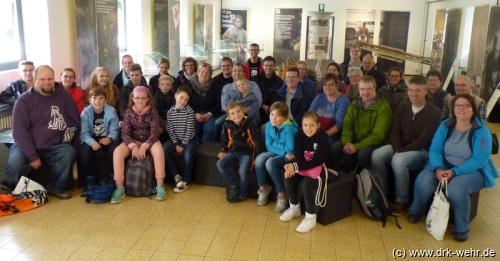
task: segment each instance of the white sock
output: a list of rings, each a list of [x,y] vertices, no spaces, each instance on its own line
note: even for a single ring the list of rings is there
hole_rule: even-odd
[[[316,214],[311,214],[307,212],[305,212],[305,218],[307,219],[312,218],[316,219]]]
[[[298,207],[300,205],[298,204],[294,204],[290,203],[290,208],[294,209]]]

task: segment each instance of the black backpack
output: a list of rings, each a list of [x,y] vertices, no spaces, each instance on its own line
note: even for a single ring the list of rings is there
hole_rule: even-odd
[[[112,180],[102,181],[104,180],[97,180],[93,176],[87,177],[86,198],[86,203],[108,203],[111,198],[112,193],[116,188],[115,182]]]
[[[356,175],[357,183],[357,197],[359,201],[360,206],[363,211],[369,218],[374,220],[381,221],[384,228],[388,216],[393,216],[384,192],[381,185],[381,181],[368,169],[364,169]],[[397,227],[401,229],[396,217],[394,215],[395,222]]]
[[[141,160],[132,157],[128,160],[126,168],[126,179],[125,181],[126,195],[135,196],[149,196],[153,194],[153,190],[155,183],[154,165],[152,157],[150,154],[146,154],[145,158]]]

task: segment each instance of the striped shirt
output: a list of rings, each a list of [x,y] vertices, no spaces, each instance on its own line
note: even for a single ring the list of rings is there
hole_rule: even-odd
[[[191,107],[188,105],[181,109],[176,109],[174,105],[168,110],[167,115],[167,126],[166,126],[168,134],[172,142],[177,145],[186,145],[192,142],[195,132],[195,119],[194,112]]]

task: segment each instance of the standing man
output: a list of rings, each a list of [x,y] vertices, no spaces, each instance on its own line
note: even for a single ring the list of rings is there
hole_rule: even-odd
[[[117,86],[118,90],[120,91],[122,87],[126,85],[129,81],[129,78],[130,68],[134,63],[133,59],[131,55],[126,54],[122,56],[122,69],[115,77],[113,81],[114,85]],[[144,77],[142,77],[145,81],[146,81]]]
[[[307,65],[305,61],[299,61],[296,66],[297,69],[299,73],[299,83],[305,87],[304,91],[310,92],[313,96],[316,92],[316,85],[314,81],[310,79],[307,75],[307,69],[308,71]]]
[[[260,89],[262,96],[262,103],[260,117],[261,115],[261,122],[267,122],[269,119],[269,109],[272,103],[273,96],[277,91],[283,85],[283,81],[275,72],[275,59],[271,56],[266,56],[263,61],[263,66],[264,72],[259,74],[256,81]]]
[[[343,79],[346,79],[346,85],[348,82],[348,77],[347,79],[348,69],[352,67],[356,67],[361,68],[361,49],[359,45],[355,44],[349,48],[349,52],[350,58],[342,63],[340,65],[341,72],[340,72]]]
[[[9,104],[14,105],[16,101],[20,96],[34,85],[33,73],[34,69],[34,63],[31,61],[25,61],[20,61],[18,68],[19,75],[21,79],[15,81],[10,84],[5,90],[0,93],[0,102]]]
[[[442,76],[440,72],[435,70],[431,70],[426,74],[428,88],[429,88],[428,98],[430,102],[434,104],[442,113],[442,118],[447,117],[447,113],[448,111],[447,107],[450,103],[452,99],[452,96],[442,88]]]
[[[409,80],[408,92],[407,91],[410,102],[405,102],[397,108],[394,114],[390,135],[390,144],[380,147],[373,152],[371,160],[372,171],[382,180],[382,184],[386,194],[388,190],[388,176],[390,172],[388,167],[391,167],[395,182],[395,203],[393,206],[393,215],[403,215],[406,211],[410,193],[410,171],[416,171],[423,168],[428,159],[428,150],[435,132],[440,123],[441,113],[439,109],[431,103],[427,102],[428,89],[425,76],[416,76]]]
[[[6,168],[6,176],[2,183],[10,189],[14,188],[21,176],[27,176],[31,170],[38,170],[43,164],[50,167],[50,177],[47,189],[50,194],[65,199],[72,197],[67,187],[71,176],[71,171],[75,156],[75,148],[70,144],[80,128],[80,117],[71,96],[60,86],[55,84],[53,68],[43,64],[35,70],[34,87],[22,95],[14,106],[13,115],[13,136],[16,143],[10,148]],[[35,175],[46,174],[40,172]]]
[[[259,57],[260,49],[259,45],[257,43],[254,43],[250,44],[249,49],[250,57],[244,65],[244,69],[245,77],[251,81],[256,81],[259,74],[263,72],[263,63],[262,58]]]

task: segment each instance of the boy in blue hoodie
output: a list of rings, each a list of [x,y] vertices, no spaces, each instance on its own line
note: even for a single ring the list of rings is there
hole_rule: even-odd
[[[90,91],[89,96],[90,105],[85,108],[81,115],[81,128],[80,137],[81,141],[80,152],[83,175],[85,177],[95,176],[98,180],[105,181],[112,180],[113,168],[112,170],[113,152],[119,142],[119,134],[118,117],[115,109],[111,106],[106,104],[106,91],[101,88],[97,88]],[[102,171],[98,171],[97,164],[102,164]]]
[[[265,130],[265,142],[267,151],[258,155],[255,161],[255,166],[257,181],[259,187],[257,205],[266,205],[268,201],[268,197],[271,191],[271,187],[268,182],[268,176],[270,176],[276,187],[278,194],[276,205],[274,210],[278,213],[284,211],[287,205],[287,199],[284,181],[283,168],[286,163],[294,159],[294,138],[297,131],[297,126],[295,122],[289,118],[289,109],[284,102],[274,102],[270,108],[270,121],[266,123]]]

